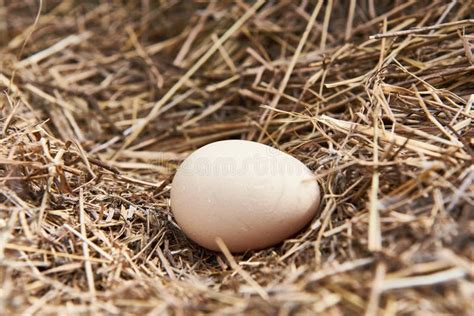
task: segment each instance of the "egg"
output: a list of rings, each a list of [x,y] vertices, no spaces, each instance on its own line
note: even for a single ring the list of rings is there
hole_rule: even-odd
[[[220,251],[215,239],[220,237],[230,251],[235,253],[265,248],[277,244],[301,230],[315,217],[320,201],[320,190],[314,175],[303,163],[288,154],[266,145],[251,141],[237,140],[226,140],[212,143],[204,146],[195,151],[184,160],[178,169],[172,182],[171,193],[171,208],[177,223],[186,235],[196,243],[211,250]]]

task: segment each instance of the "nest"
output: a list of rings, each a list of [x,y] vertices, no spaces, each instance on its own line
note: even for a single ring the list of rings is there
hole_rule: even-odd
[[[207,314],[291,315],[416,314],[467,314],[472,306],[473,215],[474,75],[472,1],[239,1],[3,1],[0,6],[0,213],[0,309],[3,314],[171,314],[178,315]],[[189,241],[176,225],[169,207],[170,182],[176,168],[187,155],[204,144],[223,139],[247,139],[271,145],[302,160],[316,175],[324,194],[319,216],[299,234],[272,248],[235,255],[210,252]]]

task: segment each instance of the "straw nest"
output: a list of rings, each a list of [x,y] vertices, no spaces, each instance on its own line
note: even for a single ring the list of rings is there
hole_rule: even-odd
[[[306,315],[401,314],[468,314],[473,303],[473,160],[474,76],[472,1],[464,1],[196,1],[20,1],[0,1],[0,112],[0,309],[3,314],[193,314]],[[177,166],[192,150],[212,141],[237,138],[265,142],[298,158],[314,171],[325,194],[319,216],[297,236],[269,249],[234,255],[210,252],[188,241],[174,221],[169,205],[170,180]]]

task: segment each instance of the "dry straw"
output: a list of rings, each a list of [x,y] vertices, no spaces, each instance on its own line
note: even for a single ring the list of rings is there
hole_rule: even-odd
[[[312,315],[468,314],[472,310],[474,174],[473,163],[474,75],[472,1],[340,1],[152,1],[45,1],[41,11],[35,1],[0,1],[0,293],[1,314],[110,314],[189,315],[193,314]],[[205,250],[188,241],[174,222],[169,205],[170,180],[176,167],[193,150],[212,141],[234,138],[256,140],[276,147],[300,159],[313,170],[325,194],[319,216],[297,236],[269,249],[233,256],[221,240],[222,255]]]

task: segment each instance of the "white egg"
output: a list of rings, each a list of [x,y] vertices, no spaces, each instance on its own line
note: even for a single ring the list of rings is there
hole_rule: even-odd
[[[220,237],[232,253],[254,249],[260,249],[274,245],[293,235],[307,225],[316,214],[320,201],[320,190],[313,174],[303,163],[291,156],[269,146],[254,142],[239,140],[227,140],[209,144],[195,151],[181,164],[172,182],[171,195],[171,208],[177,222],[187,236],[198,244],[212,250],[220,250],[215,239]]]

